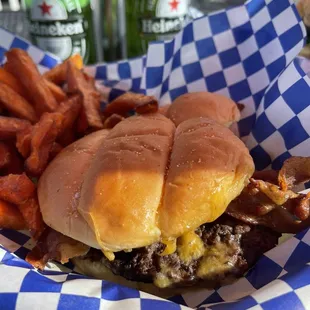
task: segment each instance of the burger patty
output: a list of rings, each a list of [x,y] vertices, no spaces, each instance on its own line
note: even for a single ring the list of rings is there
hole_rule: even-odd
[[[252,226],[225,215],[212,223],[202,225],[195,231],[196,237],[199,237],[203,250],[202,254],[195,254],[195,247],[191,244],[185,246],[191,246],[190,251],[192,255],[192,259],[185,259],[181,251],[182,247],[182,243],[178,238],[176,251],[172,254],[168,255],[161,255],[166,246],[162,243],[158,242],[146,247],[135,249],[130,252],[116,252],[114,261],[110,261],[98,250],[92,248],[84,258],[93,261],[99,260],[115,274],[120,275],[129,280],[144,282],[151,282],[160,287],[171,287],[192,285],[196,283],[204,281],[208,287],[213,287],[230,282],[238,277],[242,276],[257,260],[262,254],[275,246],[278,242],[278,240],[281,235],[265,227],[259,226]]]

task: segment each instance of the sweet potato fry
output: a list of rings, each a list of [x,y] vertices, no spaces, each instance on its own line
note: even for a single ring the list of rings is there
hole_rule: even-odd
[[[124,117],[121,116],[117,114],[113,114],[107,118],[104,122],[104,128],[107,129],[111,129],[116,125],[123,120],[124,120]]]
[[[103,124],[100,115],[100,93],[95,90],[95,89],[91,87],[85,78],[82,72],[77,69],[71,62],[68,62],[68,73],[67,77],[68,87],[68,91],[71,93],[80,93],[83,98],[83,104],[89,126],[95,129],[103,129]]]
[[[135,109],[135,110],[138,114],[142,114],[155,113],[158,111],[158,102],[156,100],[148,102],[139,104],[138,104]]]
[[[12,229],[17,230],[21,230],[26,229],[27,226],[21,214],[16,206],[4,201],[0,201],[0,228]]]
[[[58,85],[62,85],[66,80],[67,76],[67,63],[70,62],[78,69],[82,69],[83,65],[83,61],[81,56],[78,54],[71,56],[69,59],[53,68],[45,73],[44,74],[43,76],[48,80]]]
[[[28,102],[16,92],[11,88],[5,84],[0,82],[0,104],[6,108],[12,115],[17,117],[20,118],[28,120],[33,123],[37,121],[37,117],[36,113],[34,109],[29,102]]]
[[[8,166],[11,160],[11,155],[10,150],[8,146],[8,145],[3,142],[0,142],[0,169],[2,170]]]
[[[14,141],[8,141],[6,144],[9,149],[10,155],[10,159],[8,165],[0,172],[4,175],[15,174],[22,174],[24,171],[24,163],[22,158],[18,152],[14,143]]]
[[[57,85],[50,81],[46,79],[44,79],[44,82],[47,86],[51,92],[58,103],[59,103],[67,99],[67,96],[65,92]]]
[[[46,167],[48,163],[50,152],[55,141],[62,128],[63,115],[55,112],[56,113],[47,113],[43,114],[39,122],[34,127],[31,140],[31,152],[25,163],[25,168],[28,173],[34,176],[39,176],[43,172]]]
[[[88,83],[91,87],[95,89],[95,79],[91,76],[89,75],[85,72],[83,72],[85,78]]]
[[[36,66],[28,54],[23,50],[14,48],[6,53],[7,61],[5,68],[19,80],[27,90],[29,94],[33,99],[35,109],[38,115],[40,115],[45,112],[49,112],[54,111],[57,107],[57,102],[49,89],[45,83]]]
[[[82,97],[79,95],[74,95],[74,96],[65,101],[60,104],[56,112],[60,113],[64,116],[61,129],[60,134],[64,133],[67,129],[71,128],[76,120],[80,112],[82,105]]]
[[[17,149],[21,155],[25,158],[26,158],[30,155],[31,147],[31,143],[32,135],[34,127],[32,126],[30,126],[20,131],[16,134],[16,145]]]
[[[153,112],[158,110],[158,102],[155,97],[151,96],[147,96],[142,94],[136,94],[128,92],[118,97],[105,107],[103,113],[105,116],[109,116],[113,114],[118,114],[126,117],[130,111],[134,110],[140,107],[140,111],[144,112],[142,107],[149,109],[151,106]]]
[[[14,204],[22,204],[34,195],[35,191],[35,186],[33,182],[25,175],[27,174],[15,175],[11,174],[6,176],[0,177],[0,199]]]
[[[85,111],[86,110],[82,107],[81,111],[76,123],[76,129],[77,133],[82,134],[84,134],[88,128],[88,123]]]
[[[0,68],[0,82],[5,84],[11,88],[21,96],[27,99],[29,99],[26,91],[21,82],[13,75],[9,72],[4,69],[5,68]]]
[[[31,123],[28,121],[10,117],[2,116],[0,116],[0,140],[3,140],[15,138],[17,133],[29,127],[31,127]]]
[[[43,221],[38,202],[36,195],[35,196],[29,199],[23,203],[18,205],[18,208],[23,218],[26,223],[27,227],[30,231],[31,234],[36,241],[41,235],[46,227]]]

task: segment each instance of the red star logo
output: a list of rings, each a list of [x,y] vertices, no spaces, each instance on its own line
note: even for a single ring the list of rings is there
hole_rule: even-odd
[[[47,3],[45,1],[40,5],[37,6],[40,7],[42,15],[44,16],[46,14],[51,15],[50,11],[52,7],[52,5],[45,4]]]
[[[178,6],[180,2],[176,0],[171,0],[173,1],[169,2],[169,4],[171,7],[171,11],[175,11],[173,10],[177,11],[178,10]]]

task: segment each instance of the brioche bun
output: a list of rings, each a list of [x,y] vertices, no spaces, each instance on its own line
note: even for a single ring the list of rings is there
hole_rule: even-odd
[[[40,179],[38,187],[38,195],[43,219],[47,225],[64,234],[95,248],[111,251],[118,251],[146,246],[165,238],[176,238],[187,232],[195,229],[202,224],[214,221],[223,213],[230,202],[239,195],[254,171],[253,161],[245,145],[227,128],[207,118],[197,118],[188,120],[179,125],[176,130],[172,122],[160,113],[142,116],[134,116],[124,120],[111,130],[103,130],[90,135],[74,143],[61,152],[48,167]]]
[[[176,126],[180,124],[184,121],[193,118],[202,117],[206,117],[212,119],[225,126],[228,127],[234,122],[239,121],[240,117],[240,113],[236,103],[229,98],[219,94],[206,92],[195,92],[182,95],[173,101],[173,102],[166,111],[163,109],[164,114],[173,121]]]

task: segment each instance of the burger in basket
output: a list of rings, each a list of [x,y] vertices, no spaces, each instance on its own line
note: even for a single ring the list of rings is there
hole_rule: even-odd
[[[100,96],[91,78],[81,71],[81,66],[71,59],[41,76],[37,71],[29,56],[17,49],[7,53],[8,62],[4,70],[15,82],[8,86],[16,96],[19,85],[25,96],[17,95],[33,109],[33,120],[27,120],[0,100],[7,111],[0,124],[27,122],[8,136],[3,144],[11,146],[16,138],[16,148],[24,162],[22,166],[25,171],[15,172],[4,170],[1,178],[7,189],[0,192],[2,218],[0,226],[18,229],[29,228],[38,245],[27,255],[27,261],[42,270],[51,259],[64,263],[71,259],[81,273],[152,291],[154,287],[162,290],[199,285],[212,287],[227,283],[243,275],[263,253],[274,247],[282,233],[296,233],[309,225],[309,196],[291,191],[294,185],[308,180],[310,163],[308,158],[289,158],[280,171],[255,172],[254,163],[245,145],[228,127],[239,119],[241,106],[220,95],[203,92],[182,95],[170,105],[158,110],[157,100],[153,97],[129,93],[122,95],[107,105],[102,113],[99,108]],[[31,97],[40,90],[40,102]],[[20,71],[13,70],[12,62],[18,64]],[[0,134],[4,137],[9,131],[7,126]],[[62,99],[57,99],[56,93],[64,95]],[[37,188],[29,177],[35,177]],[[21,79],[26,74],[30,80]],[[50,102],[44,106],[41,102]]]

